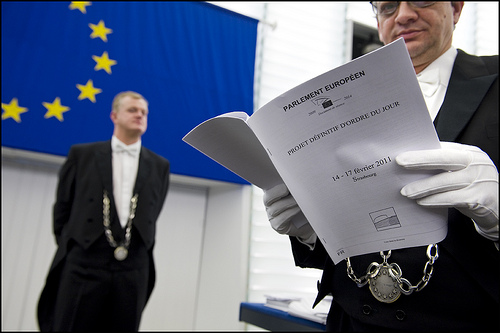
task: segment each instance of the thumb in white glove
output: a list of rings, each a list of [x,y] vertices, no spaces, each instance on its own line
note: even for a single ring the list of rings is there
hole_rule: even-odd
[[[302,212],[297,203],[289,191],[285,184],[279,184],[268,190],[264,190],[263,200],[269,220],[273,229],[279,233],[297,237],[299,241],[307,245],[312,249],[317,238],[316,234]]]
[[[499,225],[498,210],[498,171],[488,155],[477,147],[468,145],[450,142],[441,142],[441,149],[414,151],[401,153],[396,158],[396,162],[407,169],[416,170],[443,170],[446,171],[408,184],[401,189],[401,194],[411,199],[415,199],[419,205],[430,207],[453,207],[473,220],[479,233],[490,240],[498,240]]]

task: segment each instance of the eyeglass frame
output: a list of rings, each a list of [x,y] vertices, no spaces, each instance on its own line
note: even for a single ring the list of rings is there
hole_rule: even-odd
[[[377,5],[376,6],[377,1],[370,1],[371,6],[372,4],[372,9],[376,16],[389,17],[393,15],[398,9],[400,5],[401,1],[387,1],[393,3],[397,3],[397,5],[393,11],[389,13],[384,13],[386,14],[379,13]],[[435,4],[437,1],[429,2],[423,2],[427,4],[421,5],[416,5],[414,4],[419,2],[415,1],[407,1],[408,4],[413,8],[420,8],[418,9],[430,7]]]

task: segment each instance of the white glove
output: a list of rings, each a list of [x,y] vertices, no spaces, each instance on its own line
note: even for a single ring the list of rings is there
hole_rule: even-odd
[[[264,190],[263,200],[269,220],[273,229],[279,233],[297,237],[299,241],[311,247],[316,241],[317,237],[314,231],[302,212],[297,203],[289,191],[285,184],[279,184],[268,190]]]
[[[446,171],[408,184],[401,189],[401,194],[411,199],[415,199],[419,205],[430,207],[454,207],[474,221],[477,231],[486,238],[497,241],[499,231],[498,204],[498,171],[488,155],[477,147],[468,145],[450,142],[441,142],[441,149],[404,152],[396,156],[396,162],[407,169],[416,170],[443,170]]]

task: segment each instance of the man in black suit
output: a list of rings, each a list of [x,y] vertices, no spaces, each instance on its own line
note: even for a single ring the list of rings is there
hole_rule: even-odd
[[[150,296],[155,283],[155,268],[153,258],[153,249],[155,242],[156,221],[164,204],[169,185],[170,170],[169,161],[141,145],[141,137],[147,129],[148,104],[143,95],[128,91],[115,95],[110,116],[114,124],[114,131],[111,140],[86,144],[78,144],[71,147],[66,161],[59,172],[59,180],[53,212],[54,233],[58,247],[38,304],[38,320],[41,331],[138,331],[143,310]]]
[[[396,161],[402,167],[410,169],[435,169],[443,172],[403,186],[401,194],[430,209],[437,207],[448,207],[448,233],[445,239],[436,246],[410,248],[353,257],[335,266],[309,224],[297,229],[292,220],[301,212],[284,183],[264,193],[264,201],[272,228],[290,236],[296,266],[322,269],[323,273],[316,302],[332,293],[333,299],[327,322],[327,331],[499,331],[499,293],[498,210],[498,90],[498,56],[473,56],[452,47],[453,30],[461,14],[464,2],[371,2],[377,18],[380,40],[387,44],[403,36],[410,55],[427,105],[441,142],[442,149],[405,152],[396,157]],[[398,297],[384,298],[370,292],[378,283],[366,270],[372,262],[377,262],[380,268],[384,268],[382,256],[391,264],[396,262],[403,273],[398,281],[397,272],[388,280],[394,282]]]

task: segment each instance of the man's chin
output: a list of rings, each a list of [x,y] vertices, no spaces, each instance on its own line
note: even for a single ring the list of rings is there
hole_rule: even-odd
[[[419,55],[420,55],[422,48],[422,43],[418,41],[414,40],[410,40],[406,41],[405,39],[405,42],[408,52],[409,53],[411,58],[415,57]]]
[[[129,132],[131,135],[136,136],[142,136],[146,131],[146,129],[140,128],[136,128],[134,129],[130,129]]]

